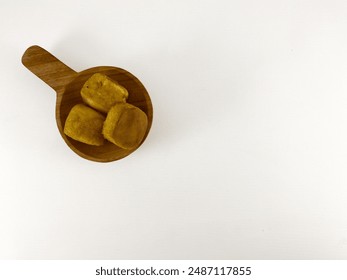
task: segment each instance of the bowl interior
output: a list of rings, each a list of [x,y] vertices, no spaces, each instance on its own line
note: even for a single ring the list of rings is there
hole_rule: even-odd
[[[114,161],[125,157],[133,152],[143,143],[147,136],[151,127],[153,116],[153,109],[149,94],[140,81],[130,73],[123,69],[115,67],[101,66],[103,67],[94,67],[78,73],[76,77],[67,85],[63,93],[57,97],[56,114],[57,124],[60,132],[65,141],[72,150],[82,157],[94,161],[105,162]],[[100,146],[94,146],[85,144],[77,141],[65,135],[63,131],[66,119],[73,106],[79,103],[83,103],[80,93],[80,91],[83,85],[94,73],[101,73],[110,77],[128,90],[129,94],[127,101],[129,103],[140,108],[148,116],[148,125],[146,133],[142,142],[138,147],[130,150],[122,149],[106,140],[104,145]]]

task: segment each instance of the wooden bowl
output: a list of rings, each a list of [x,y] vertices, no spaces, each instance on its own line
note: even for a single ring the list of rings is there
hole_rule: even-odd
[[[150,97],[147,91],[140,81],[135,76],[123,69],[110,66],[103,66],[91,68],[80,72],[76,72],[67,66],[51,54],[39,46],[31,46],[25,52],[22,58],[22,64],[56,91],[57,96],[56,103],[56,117],[57,125],[61,135],[69,147],[80,156],[86,159],[99,162],[108,162],[118,160],[127,156],[136,150],[145,140],[150,130],[153,118],[153,109]],[[129,94],[127,102],[140,108],[148,116],[148,127],[144,138],[139,146],[130,150],[123,149],[105,140],[105,144],[101,146],[94,146],[85,144],[77,141],[65,135],[63,131],[66,119],[72,107],[77,104],[83,102],[80,93],[81,88],[88,78],[97,73],[101,73],[106,75],[116,81],[128,90]]]

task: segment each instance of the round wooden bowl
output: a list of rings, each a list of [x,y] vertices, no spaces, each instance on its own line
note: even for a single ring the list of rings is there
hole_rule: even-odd
[[[80,72],[76,72],[67,66],[51,54],[39,46],[31,46],[25,52],[22,58],[22,64],[56,91],[57,98],[56,101],[56,117],[57,125],[61,135],[69,147],[78,155],[86,159],[99,162],[108,162],[118,160],[127,156],[136,150],[145,140],[150,130],[153,118],[153,109],[150,97],[147,91],[140,81],[135,76],[123,69],[110,66],[103,66],[91,68]],[[106,75],[117,82],[128,90],[129,94],[127,102],[140,108],[148,116],[148,125],[146,133],[140,145],[133,149],[123,149],[105,140],[105,144],[101,146],[95,146],[84,144],[73,139],[64,134],[64,127],[66,119],[72,107],[79,103],[83,103],[80,91],[84,83],[95,73],[101,73]]]

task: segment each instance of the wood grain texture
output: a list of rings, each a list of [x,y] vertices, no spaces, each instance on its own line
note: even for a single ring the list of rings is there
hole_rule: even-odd
[[[150,130],[153,118],[153,109],[150,97],[147,91],[140,81],[135,76],[123,69],[110,66],[101,66],[88,69],[80,72],[76,72],[64,64],[51,54],[39,46],[32,46],[27,49],[22,58],[22,64],[56,91],[57,95],[56,108],[56,117],[57,125],[61,135],[69,147],[80,156],[86,159],[99,162],[108,162],[118,160],[127,156],[136,150],[145,140]],[[77,141],[65,135],[63,130],[66,119],[72,107],[79,103],[83,103],[80,91],[84,83],[95,73],[101,73],[106,75],[117,82],[128,90],[129,94],[127,102],[140,108],[148,116],[148,127],[144,138],[139,146],[131,150],[122,149],[107,141],[105,145],[101,146],[92,146]]]

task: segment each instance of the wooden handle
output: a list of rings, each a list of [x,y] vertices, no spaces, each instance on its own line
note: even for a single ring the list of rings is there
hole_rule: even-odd
[[[23,55],[22,60],[23,65],[29,69],[29,70],[46,83],[58,93],[63,92],[65,86],[75,77],[77,73],[59,60],[47,51],[39,46],[32,46],[27,49]]]

